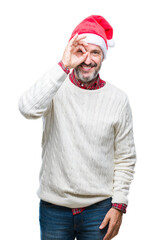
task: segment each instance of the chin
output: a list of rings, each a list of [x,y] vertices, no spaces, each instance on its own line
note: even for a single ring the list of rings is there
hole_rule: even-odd
[[[95,71],[88,76],[86,77],[83,75],[79,69],[75,69],[75,72],[78,78],[79,79],[84,82],[89,82],[93,80],[97,77],[98,73],[98,72]]]

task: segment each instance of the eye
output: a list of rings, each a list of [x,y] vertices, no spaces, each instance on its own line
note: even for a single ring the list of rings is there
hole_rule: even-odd
[[[82,53],[82,50],[80,49],[77,50],[78,53]]]
[[[98,51],[94,51],[92,52],[96,55],[100,53]]]

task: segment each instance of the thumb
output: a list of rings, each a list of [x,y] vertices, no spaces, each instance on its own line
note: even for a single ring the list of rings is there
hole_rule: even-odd
[[[105,217],[100,226],[98,227],[101,229],[102,229],[108,224],[109,220],[110,220],[108,216],[105,216]]]

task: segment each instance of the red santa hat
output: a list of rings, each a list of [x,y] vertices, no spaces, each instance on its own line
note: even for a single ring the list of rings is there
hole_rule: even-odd
[[[106,19],[101,16],[97,15],[91,15],[85,19],[79,24],[76,27],[72,33],[70,40],[78,33],[79,35],[82,34],[86,35],[86,37],[84,40],[85,42],[98,45],[99,46],[100,46],[104,54],[104,58],[106,58],[108,47],[112,47],[114,46],[113,35],[113,29]]]

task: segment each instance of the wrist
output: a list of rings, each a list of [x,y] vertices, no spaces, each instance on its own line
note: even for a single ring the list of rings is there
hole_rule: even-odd
[[[62,59],[61,62],[63,63],[64,67],[70,69],[69,65]]]
[[[127,205],[122,203],[118,204],[120,203],[114,203],[113,202],[112,207],[124,213],[126,213]]]
[[[70,73],[70,68],[66,66],[62,60],[58,63],[59,67],[60,65],[61,67],[67,75],[68,74]]]
[[[123,215],[124,212],[121,210],[117,208],[113,207],[111,208],[115,209],[120,215]]]

